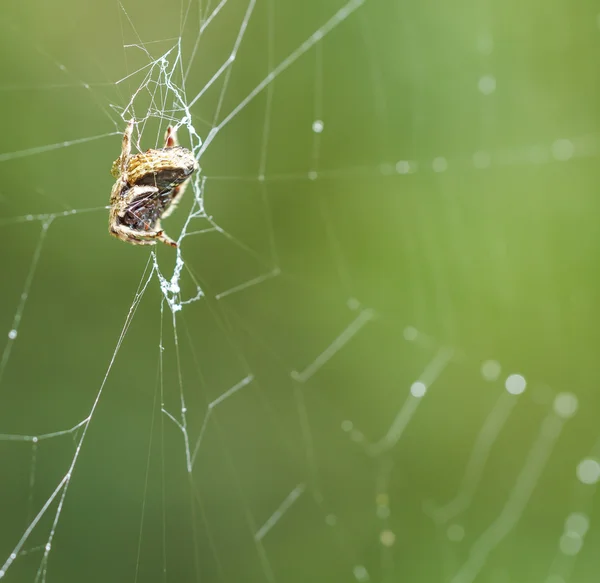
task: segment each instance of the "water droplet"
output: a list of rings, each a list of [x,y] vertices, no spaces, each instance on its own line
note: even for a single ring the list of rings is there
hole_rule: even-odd
[[[569,418],[573,416],[576,412],[578,408],[578,402],[577,398],[574,394],[565,392],[557,395],[554,401],[554,410],[556,414],[563,418]]]
[[[505,382],[505,387],[508,392],[514,395],[522,394],[525,390],[527,384],[525,379],[522,375],[518,374],[513,374],[508,376]]]
[[[480,92],[484,95],[489,95],[495,92],[496,88],[496,79],[491,75],[485,75],[479,79],[478,84],[478,88]]]
[[[445,157],[436,157],[432,162],[432,168],[434,172],[439,173],[446,171],[448,168],[448,163]]]
[[[498,361],[492,360],[488,360],[483,362],[481,368],[481,373],[484,379],[488,381],[493,381],[497,380],[501,372],[501,366]]]
[[[556,160],[562,161],[566,161],[572,158],[575,150],[574,145],[571,140],[565,139],[557,139],[552,145],[552,154]]]
[[[414,397],[419,398],[423,397],[426,393],[427,389],[426,385],[422,382],[421,381],[417,381],[412,384],[410,390],[411,393]]]
[[[600,479],[600,465],[597,460],[590,458],[583,459],[578,465],[576,472],[578,479],[585,484],[596,484]]]
[[[380,533],[380,541],[383,546],[389,547],[393,546],[394,542],[395,542],[396,538],[395,534],[390,530],[385,530]]]
[[[324,128],[324,122],[321,120],[315,120],[312,125],[312,131],[319,134],[323,132]]]

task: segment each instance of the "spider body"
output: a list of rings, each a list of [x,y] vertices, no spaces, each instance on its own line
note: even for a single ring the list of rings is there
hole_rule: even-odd
[[[113,163],[112,173],[116,180],[110,195],[109,232],[115,237],[135,245],[153,245],[158,241],[177,248],[177,243],[162,230],[160,221],[172,213],[180,199],[191,176],[198,166],[192,152],[178,145],[175,130],[169,126],[165,138],[165,146],[160,149],[150,149],[145,152],[131,155],[131,139],[134,123],[132,119],[128,124],[123,137],[121,156]]]

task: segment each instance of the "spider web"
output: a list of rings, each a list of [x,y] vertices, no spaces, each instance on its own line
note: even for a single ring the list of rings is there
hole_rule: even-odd
[[[600,475],[600,438],[597,431],[595,266],[598,246],[593,209],[598,150],[596,54],[600,43],[595,6],[560,3],[539,29],[540,8],[492,3],[431,7],[361,0],[296,3],[265,0],[89,5],[63,0],[58,7],[31,3],[8,6],[2,27],[4,47],[0,96],[6,120],[1,152],[0,223],[4,232],[0,326],[7,333],[0,347],[0,579],[8,581],[302,581],[579,582],[598,577],[594,500]],[[129,246],[108,237],[106,225],[111,163],[117,156],[126,122],[134,118],[133,151],[161,146],[170,124],[201,165],[176,213],[162,224],[179,248]],[[510,16],[519,7],[519,27]]]

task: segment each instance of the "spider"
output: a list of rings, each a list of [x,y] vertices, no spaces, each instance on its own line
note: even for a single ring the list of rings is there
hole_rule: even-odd
[[[154,245],[158,241],[177,248],[177,242],[170,238],[161,228],[161,221],[172,213],[180,199],[193,172],[199,167],[191,151],[177,145],[176,130],[170,126],[167,128],[164,147],[160,149],[150,149],[145,152],[131,155],[131,139],[135,120],[130,120],[127,125],[123,138],[121,154],[113,164],[111,172],[116,179],[110,195],[109,230],[110,234],[124,241],[137,245]]]

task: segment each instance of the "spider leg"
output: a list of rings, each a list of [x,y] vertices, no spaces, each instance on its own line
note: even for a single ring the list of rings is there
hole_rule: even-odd
[[[155,245],[157,238],[157,233],[143,233],[121,224],[111,224],[109,231],[110,234],[121,240],[137,245]]]
[[[123,136],[121,156],[120,157],[120,165],[121,175],[124,174],[128,163],[131,152],[131,138],[133,130],[134,122],[132,118],[128,123],[125,131]]]
[[[169,148],[177,146],[178,144],[176,129],[169,125],[165,134],[165,143],[164,148]]]
[[[177,242],[170,238],[163,230],[159,230],[143,232],[138,230],[136,230],[121,224],[112,224],[109,230],[111,235],[124,241],[137,245],[155,245],[157,241],[161,242],[172,247],[176,247],[178,246]]]
[[[160,232],[159,230],[156,236],[156,239],[161,242],[172,247],[177,248],[178,246],[177,242],[170,238],[165,232],[161,230]]]
[[[112,175],[119,180],[119,183],[124,186],[127,182],[126,170],[129,163],[131,152],[131,139],[134,123],[133,119],[128,122],[128,123],[122,139],[122,147],[120,155],[114,162],[111,171]]]

